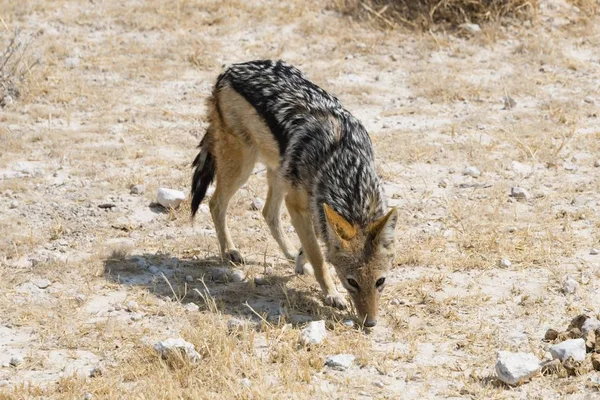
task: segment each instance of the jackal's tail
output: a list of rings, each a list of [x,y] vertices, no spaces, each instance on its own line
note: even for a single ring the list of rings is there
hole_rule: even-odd
[[[206,194],[208,188],[214,179],[215,175],[215,159],[212,150],[213,135],[214,135],[212,124],[202,139],[199,146],[200,151],[193,162],[192,167],[195,168],[192,181],[192,186],[191,191],[192,195],[191,206],[192,217],[195,215],[200,205]]]

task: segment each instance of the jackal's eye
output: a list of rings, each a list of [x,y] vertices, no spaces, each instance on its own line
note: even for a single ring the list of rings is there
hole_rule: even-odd
[[[357,290],[360,290],[360,288],[358,284],[355,279],[351,278],[348,278],[347,280],[348,284]]]
[[[379,278],[376,282],[376,287],[378,288],[382,286],[385,282],[385,277],[383,277]]]

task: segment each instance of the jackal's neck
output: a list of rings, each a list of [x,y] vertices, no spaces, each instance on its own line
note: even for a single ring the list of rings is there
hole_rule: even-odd
[[[318,215],[319,230],[325,234],[325,218],[323,208],[323,203],[327,204],[348,221],[361,228],[366,228],[369,224],[383,216],[387,208],[387,204],[381,181],[376,172],[371,151],[366,152],[352,144],[343,144],[333,153],[330,159],[319,168],[313,188],[313,206]]]

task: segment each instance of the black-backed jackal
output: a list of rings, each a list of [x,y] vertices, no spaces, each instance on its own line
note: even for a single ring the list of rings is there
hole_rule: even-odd
[[[230,198],[248,179],[257,160],[267,166],[268,193],[263,213],[272,234],[287,258],[296,261],[296,271],[300,273],[306,260],[312,265],[316,278],[324,293],[326,304],[340,308],[346,308],[344,297],[337,290],[326,266],[317,237],[321,238],[326,247],[326,258],[335,268],[342,283],[350,294],[359,316],[367,327],[375,326],[377,319],[379,297],[385,285],[386,276],[392,264],[394,249],[394,232],[398,216],[395,209],[388,210],[381,182],[376,172],[370,138],[362,124],[343,108],[339,100],[312,83],[297,69],[281,61],[262,60],[231,65],[219,76],[209,101],[209,126],[200,144],[200,151],[193,163],[194,171],[192,185],[192,215],[196,213],[209,185],[216,176],[216,189],[209,203],[223,257],[234,262],[242,262],[243,258],[233,242],[227,226],[226,214]],[[280,224],[281,207],[284,200],[302,247],[297,253]]]

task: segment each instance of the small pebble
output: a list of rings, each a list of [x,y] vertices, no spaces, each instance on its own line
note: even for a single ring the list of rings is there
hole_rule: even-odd
[[[590,255],[596,255],[600,254],[600,249],[592,248],[590,251]]]
[[[132,194],[139,195],[144,193],[145,191],[145,185],[139,184],[131,187],[130,192]]]
[[[254,198],[251,203],[250,205],[250,209],[254,211],[262,210],[264,206],[264,202],[262,199],[258,198]]]
[[[514,108],[517,104],[516,102],[512,97],[508,96],[504,96],[503,99],[504,105],[504,109],[507,110]]]
[[[300,344],[319,344],[323,342],[327,336],[327,332],[325,326],[325,320],[320,320],[318,321],[312,321],[301,331],[301,335],[299,340]]]
[[[139,307],[138,303],[134,301],[128,301],[126,304],[126,310],[130,312],[133,312],[138,311]]]
[[[594,163],[594,167],[596,167],[596,168],[600,167],[600,160],[596,160]]]
[[[355,356],[350,354],[337,354],[339,355],[334,355],[326,357],[325,365],[338,370],[345,370],[351,366],[355,360]]]
[[[246,378],[245,378],[241,379],[241,381],[242,385],[246,387],[246,388],[250,388],[251,387],[251,383],[250,379]]]
[[[17,356],[13,356],[10,360],[9,365],[15,367],[16,367],[23,363],[24,362],[24,358],[22,356],[18,355]]]
[[[586,96],[584,99],[584,102],[589,104],[593,104],[595,103],[594,99],[590,96]]]
[[[566,294],[574,294],[577,290],[579,288],[579,284],[576,280],[569,276],[567,276],[563,282],[563,292]]]
[[[471,34],[476,34],[482,31],[480,25],[472,23],[463,23],[458,26]]]
[[[19,207],[19,202],[16,200],[14,200],[10,202],[9,208],[11,209],[15,209]]]
[[[545,334],[545,335],[544,339],[548,341],[554,341],[558,336],[559,332],[553,329],[548,329]]]
[[[383,382],[379,381],[375,381],[373,384],[377,387],[379,388],[383,388],[385,386]]]
[[[84,400],[93,400],[93,398],[94,398],[92,394],[88,392],[88,394],[87,392],[84,396]]]
[[[442,188],[446,188],[448,186],[449,182],[449,180],[447,179],[442,179],[438,184],[439,187]]]
[[[195,312],[199,311],[199,306],[194,303],[190,302],[191,303],[187,303],[184,307],[187,311],[191,312]]]
[[[159,188],[157,192],[157,203],[161,205],[165,208],[171,208],[175,209],[187,198],[184,192],[177,190],[165,188]]]
[[[353,328],[355,324],[353,320],[345,320],[342,322],[346,327]]]
[[[232,282],[237,283],[243,282],[245,279],[245,274],[243,271],[239,270],[234,270],[229,274]]]
[[[512,265],[511,261],[505,258],[504,258],[500,260],[499,265],[502,268],[510,268]]]
[[[269,285],[270,283],[268,279],[263,276],[257,276],[254,278],[254,282],[255,284],[260,286],[265,285]]]
[[[47,279],[41,279],[37,278],[39,279],[34,279],[33,278],[32,283],[40,289],[45,289],[51,285],[51,282]]]
[[[465,175],[470,176],[475,178],[480,176],[481,174],[481,172],[477,167],[473,166],[467,166],[463,171],[463,175]]]
[[[578,338],[580,339],[570,339],[552,346],[551,346],[549,350],[552,355],[554,359],[559,359],[564,362],[567,358],[571,358],[575,361],[581,362],[585,360],[586,352],[586,348],[584,339]]]
[[[524,189],[520,187],[512,187],[510,196],[520,200],[524,200],[529,198],[530,197],[528,192]]]

